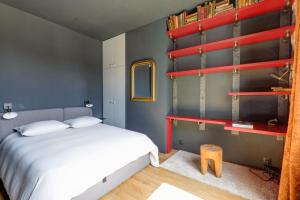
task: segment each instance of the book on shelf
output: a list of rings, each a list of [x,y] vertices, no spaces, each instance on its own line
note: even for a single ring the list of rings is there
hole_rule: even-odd
[[[237,9],[252,5],[262,1],[264,0],[221,0],[223,1],[217,0],[213,0],[211,1],[206,1],[206,2],[202,4],[197,6],[194,10],[188,12],[184,11],[176,15],[172,15],[168,17],[167,24],[168,30],[171,30],[179,28],[187,24],[189,24],[198,20],[202,20],[204,19],[213,17],[218,15],[223,14],[235,8]]]
[[[218,8],[216,8],[215,16],[216,15],[218,15],[224,13],[233,9],[234,8],[233,4],[231,4]]]
[[[198,13],[196,12],[193,13],[188,15],[186,15],[185,19],[185,23],[188,24],[198,20]]]
[[[240,121],[235,121],[233,122],[232,123],[232,127],[238,128],[242,128],[253,129],[253,123],[252,122]]]
[[[238,8],[242,8],[246,6],[249,6],[253,4],[259,3],[260,2],[264,0],[236,0],[235,3],[235,7]]]

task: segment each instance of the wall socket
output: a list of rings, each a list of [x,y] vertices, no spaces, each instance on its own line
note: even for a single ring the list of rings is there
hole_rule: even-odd
[[[182,139],[181,139],[179,141],[178,139],[178,143],[181,145],[184,145],[184,143]]]
[[[272,161],[272,159],[271,158],[263,157],[263,164],[266,165],[271,165]]]

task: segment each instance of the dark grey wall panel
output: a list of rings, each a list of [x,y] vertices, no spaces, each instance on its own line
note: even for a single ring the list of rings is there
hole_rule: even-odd
[[[168,61],[165,53],[170,45],[165,34],[165,19],[127,33],[127,89],[129,89],[129,66],[134,60],[152,57],[159,62],[157,71],[158,87],[158,100],[155,104],[130,102],[128,97],[127,106],[127,128],[147,133],[162,150],[164,144],[165,130],[164,117],[173,102],[169,96],[172,92],[172,88],[165,74]],[[173,148],[182,149],[199,154],[199,144],[210,143],[220,145],[224,150],[224,160],[227,161],[251,166],[262,167],[263,157],[271,158],[273,165],[280,166],[283,152],[283,141],[277,141],[276,137],[244,133],[237,135],[232,135],[230,131],[225,131],[223,126],[206,124],[206,131],[200,131],[197,123],[179,122],[177,126],[173,126]],[[206,74],[206,116],[210,118],[218,118],[231,119],[232,99],[226,94],[232,90],[232,73]],[[240,97],[240,119],[245,120],[265,122],[277,116],[277,97]],[[178,91],[178,114],[183,114],[199,116],[200,94],[200,81],[198,76],[177,77]],[[278,82],[270,77],[270,73],[276,72],[276,69],[264,69],[266,70],[245,71],[241,72],[241,91],[269,91],[271,86],[277,86]],[[278,59],[278,53],[279,41],[270,41],[241,48],[241,63],[256,62]],[[279,13],[273,13],[242,22],[242,35],[254,33],[279,27]],[[233,62],[232,49],[226,49],[207,53],[207,67],[223,65],[231,65]],[[212,42],[233,37],[233,29],[232,24],[207,31],[207,41]],[[177,59],[175,65],[176,70],[200,68],[200,55],[194,55]],[[193,45],[200,44],[200,33],[177,40],[177,48],[185,48]]]
[[[0,4],[0,73],[0,112],[2,112],[2,104],[5,102],[13,102],[15,110],[25,110],[45,108],[76,106],[82,106],[85,99],[90,99],[95,106],[94,111],[95,115],[102,116],[102,94],[101,43],[95,40],[60,26],[3,4]]]
[[[168,70],[170,63],[165,53],[167,52],[171,42],[165,34],[165,20],[160,20],[130,32],[126,33],[126,95],[126,128],[146,134],[157,144],[160,150],[164,152],[165,150],[165,130],[166,132],[165,119],[166,115],[171,111],[171,81],[164,75]],[[153,59],[156,63],[156,73],[157,81],[156,79],[157,100],[154,102],[136,102],[130,101],[130,65],[134,62],[142,59]]]

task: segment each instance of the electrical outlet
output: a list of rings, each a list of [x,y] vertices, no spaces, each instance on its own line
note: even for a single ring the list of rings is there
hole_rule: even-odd
[[[184,144],[183,140],[179,139],[181,140],[178,140],[178,142],[180,145],[184,145]]]
[[[272,161],[272,159],[271,158],[263,157],[263,164],[266,165],[271,165]]]

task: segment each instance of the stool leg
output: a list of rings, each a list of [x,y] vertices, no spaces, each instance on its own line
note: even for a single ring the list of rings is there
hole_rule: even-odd
[[[215,161],[214,160],[210,160],[210,165],[209,165],[212,171],[215,171]]]
[[[203,158],[201,158],[201,172],[203,175],[207,173],[208,161],[207,159]]]
[[[215,169],[215,173],[217,177],[221,177],[222,167],[222,160],[219,159],[214,161]]]

